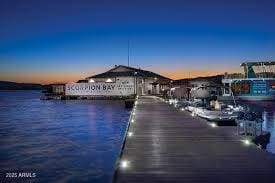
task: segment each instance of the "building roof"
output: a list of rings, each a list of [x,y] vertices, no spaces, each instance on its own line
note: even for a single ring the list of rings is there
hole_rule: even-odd
[[[200,77],[194,78],[190,78],[175,80],[173,81],[173,85],[187,85],[191,83],[192,82],[202,82],[206,81],[211,83],[220,84],[221,84],[221,81],[223,77],[223,75],[218,75],[214,76]]]
[[[151,77],[156,78],[159,80],[171,80],[171,79],[160,75],[153,72],[140,69],[135,68],[122,65],[119,65],[103,73],[92,76],[91,76],[85,79],[98,78],[104,78],[121,77],[133,76],[146,77]]]
[[[239,65],[244,66],[250,65],[253,66],[268,66],[275,65],[275,61],[260,61],[256,62],[244,62]]]

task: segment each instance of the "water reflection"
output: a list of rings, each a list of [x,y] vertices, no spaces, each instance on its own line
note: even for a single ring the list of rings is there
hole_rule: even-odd
[[[77,180],[83,182],[111,182],[115,161],[118,156],[126,127],[129,115],[129,111],[124,108],[124,103],[120,101],[43,101],[39,100],[40,92],[20,91],[0,91],[0,162],[1,176],[8,172],[18,171],[31,172],[35,172],[37,175],[33,182],[56,182],[57,180],[61,182],[74,182]]]

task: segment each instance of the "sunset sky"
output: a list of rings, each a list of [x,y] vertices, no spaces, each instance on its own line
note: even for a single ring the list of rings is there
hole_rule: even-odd
[[[175,79],[198,76],[204,76],[218,74],[226,72],[241,72],[239,64],[244,61],[275,60],[275,0],[269,0],[131,0],[125,1],[115,0],[0,0],[0,80],[10,81],[43,83],[75,81],[110,69],[116,64],[127,65],[127,44],[130,39],[130,62],[131,66],[153,71]]]

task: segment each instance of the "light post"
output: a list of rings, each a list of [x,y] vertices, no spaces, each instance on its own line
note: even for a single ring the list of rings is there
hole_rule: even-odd
[[[171,90],[173,85],[173,80],[171,80],[170,83],[169,94],[170,96],[168,97],[172,98],[172,94]]]
[[[135,79],[134,77],[135,82],[134,93],[136,97],[137,94],[137,74],[139,73],[135,72],[134,73]]]
[[[154,82],[152,90],[152,95],[154,93],[154,95],[158,94],[159,91],[157,91],[157,84],[158,86],[157,82],[158,78],[156,76],[154,79]],[[159,87],[160,87],[160,86],[159,85]],[[153,91],[154,91],[155,92],[153,92]]]

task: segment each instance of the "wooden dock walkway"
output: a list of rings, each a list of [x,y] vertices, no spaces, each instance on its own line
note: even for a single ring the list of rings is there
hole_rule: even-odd
[[[180,182],[187,183],[191,182],[206,183],[255,183],[275,183],[275,156],[259,148],[255,144],[245,145],[229,127],[213,127],[206,121],[197,117],[193,117],[187,112],[179,110],[155,97],[139,97],[134,117],[134,123],[131,123],[127,133],[132,135],[127,137],[118,168],[114,177],[114,182],[121,183],[125,183]]]

